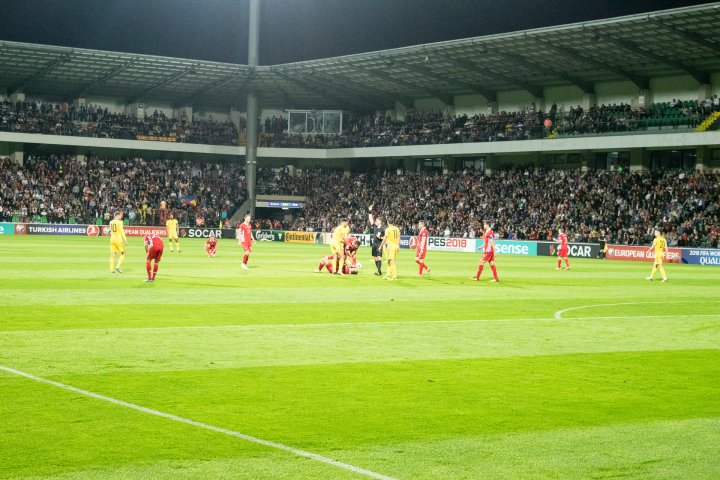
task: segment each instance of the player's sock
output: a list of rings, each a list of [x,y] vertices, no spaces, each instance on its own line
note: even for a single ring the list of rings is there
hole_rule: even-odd
[[[110,267],[110,271],[113,272],[114,270],[114,257],[111,256],[110,259],[109,263]]]
[[[478,269],[475,278],[478,279],[479,279],[482,273],[484,266],[483,264],[482,264],[478,266]]]
[[[558,258],[557,263],[557,268],[559,269],[561,266],[561,260],[562,259]]]
[[[120,257],[117,264],[117,268],[120,268],[122,265],[124,261],[125,257],[125,255],[120,255]]]
[[[569,260],[567,257],[565,260],[566,267],[569,268],[570,268]]]
[[[326,262],[325,261],[321,261],[318,267],[318,270],[321,271],[322,271],[325,266],[326,266]]]
[[[497,271],[495,265],[491,265],[491,269],[493,274],[493,277],[497,282],[498,278]]]
[[[659,269],[662,276],[663,280],[666,280],[667,278],[667,276],[663,266],[660,266]]]
[[[654,278],[655,275],[657,271],[657,267],[653,267],[652,271],[651,272],[650,278]]]
[[[151,263],[148,261],[146,261],[146,269],[148,277],[148,279],[152,279],[151,270]]]
[[[419,275],[422,275],[423,271],[423,265],[422,261],[418,259],[416,262],[419,266]]]
[[[382,273],[381,269],[382,265],[382,261],[380,260],[376,260],[375,262],[378,273],[380,274]]]
[[[242,263],[245,265],[247,265],[249,257],[248,253],[247,255],[246,253],[243,257],[243,259]]]
[[[159,266],[158,262],[157,264],[156,262],[153,267],[153,272],[152,279],[154,280],[156,276]]]
[[[429,272],[430,272],[430,268],[423,260],[423,268]]]

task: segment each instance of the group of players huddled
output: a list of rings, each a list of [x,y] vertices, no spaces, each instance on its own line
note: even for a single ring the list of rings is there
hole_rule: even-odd
[[[382,276],[382,260],[384,251],[388,268],[384,280],[397,280],[397,258],[400,247],[400,231],[391,217],[386,217],[387,227],[383,226],[382,217],[373,214],[374,205],[370,205],[368,219],[372,255],[376,269],[375,276]],[[338,226],[333,230],[330,242],[330,255],[323,256],[315,272],[319,273],[324,270],[335,275],[356,275],[362,266],[357,260],[357,252],[360,246],[360,240],[350,234],[349,219],[343,218]],[[128,243],[123,226],[123,211],[117,211],[109,225],[111,253],[110,260],[110,273],[122,273],[121,267],[124,261]],[[156,233],[149,233],[144,236],[144,244],[146,259],[147,282],[154,282],[164,250],[164,242]],[[479,281],[486,262],[490,264],[493,278],[490,282],[499,282],[495,261],[496,246],[494,233],[489,222],[485,220],[483,238],[483,255],[473,280]],[[236,238],[244,253],[241,267],[246,270],[255,239],[252,234],[251,215],[247,213],[236,231]],[[418,231],[415,261],[419,269],[417,275],[430,274],[431,269],[425,262],[429,240],[429,232],[424,220],[418,222]],[[663,265],[663,260],[667,250],[667,242],[659,230],[655,230],[655,239],[648,252],[654,251],[654,268],[647,279],[651,281],[658,269],[665,283],[667,279]],[[560,270],[564,259],[565,270],[570,270],[568,236],[561,227],[558,232],[557,266]],[[178,221],[170,214],[166,224],[167,239],[172,253],[174,241],[178,254],[180,251]],[[206,240],[205,250],[208,257],[216,257],[217,239],[212,235]]]

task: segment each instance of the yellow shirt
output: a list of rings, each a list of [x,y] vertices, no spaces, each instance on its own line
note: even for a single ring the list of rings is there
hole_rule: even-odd
[[[176,219],[168,219],[166,223],[167,233],[168,236],[177,236],[178,228],[178,220]]]
[[[658,236],[660,237],[656,237],[653,241],[653,245],[655,250],[655,255],[658,256],[662,255],[667,246],[667,240],[662,236]]]
[[[350,230],[349,226],[344,226],[340,225],[335,228],[332,238],[332,243],[344,243],[345,239],[349,236]]]
[[[123,227],[123,220],[113,220],[109,223],[111,235],[111,243],[116,242],[120,242],[125,243],[127,242]]]
[[[386,229],[385,233],[386,237],[386,241],[388,245],[392,245],[399,246],[400,240],[400,233],[399,228],[393,225],[389,225]]]

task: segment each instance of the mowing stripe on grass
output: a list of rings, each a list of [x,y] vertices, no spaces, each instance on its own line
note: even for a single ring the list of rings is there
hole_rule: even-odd
[[[396,480],[391,477],[313,453],[282,444],[258,438],[235,431],[214,426],[182,417],[152,409],[78,388],[55,381],[43,378],[5,366],[0,365],[0,370],[35,381],[47,384],[85,396],[108,402],[117,405],[189,425],[234,437],[250,442],[284,451],[303,457],[324,463],[365,476],[381,480]]]
[[[0,335],[16,335],[50,333],[71,333],[101,331],[112,332],[137,331],[165,331],[186,329],[191,330],[201,330],[224,329],[230,330],[243,329],[249,330],[267,328],[315,328],[355,326],[411,325],[420,324],[447,324],[480,323],[534,322],[554,322],[558,320],[567,321],[580,320],[584,321],[600,319],[626,319],[675,318],[679,315],[654,315],[598,316],[563,318],[557,317],[557,313],[585,307],[574,307],[556,313],[554,318],[518,318],[496,319],[418,320],[395,321],[355,322],[345,322],[282,324],[254,324],[232,325],[173,325],[158,327],[107,327],[72,329],[9,330],[0,330]],[[719,317],[720,313],[715,314],[683,314],[682,317],[690,318],[701,317]]]

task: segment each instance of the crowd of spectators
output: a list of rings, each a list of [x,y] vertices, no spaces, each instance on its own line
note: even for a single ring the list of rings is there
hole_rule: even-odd
[[[551,128],[556,128],[559,135],[575,135],[598,134],[613,132],[630,132],[647,129],[651,127],[696,127],[712,112],[720,109],[720,104],[716,96],[704,102],[692,101],[683,101],[674,99],[670,102],[655,103],[646,108],[644,107],[633,109],[630,105],[625,103],[594,106],[586,110],[580,106],[572,107],[566,112],[558,111],[556,105],[552,106],[547,116],[552,123]]]
[[[222,145],[238,145],[239,129],[231,122],[222,122],[211,119],[196,119],[191,122],[186,119],[174,119],[157,110],[141,118],[131,115],[111,112],[106,108],[93,105],[81,106],[66,103],[53,103],[29,100],[15,102],[6,99],[0,102],[0,131],[74,136],[133,140],[142,138],[187,143]]]
[[[646,108],[634,108],[625,103],[594,106],[584,110],[580,105],[564,111],[553,104],[547,112],[541,112],[532,105],[519,111],[503,111],[493,114],[455,115],[449,111],[419,111],[410,108],[400,120],[385,114],[351,116],[342,134],[296,134],[288,132],[288,120],[281,116],[266,117],[258,144],[262,147],[297,148],[331,148],[376,147],[485,142],[538,139],[553,135],[594,135],[615,132],[631,132],[656,128],[697,127],[711,112],[720,110],[720,100],[715,96],[703,102],[676,100],[653,104]],[[96,105],[78,106],[74,104],[3,100],[0,104],[0,131],[124,139],[143,139],[219,145],[238,145],[239,134],[245,131],[246,124],[243,118],[239,127],[229,121],[222,122],[211,119],[174,119],[157,110],[143,118],[112,112]]]
[[[348,174],[333,169],[314,169],[299,171],[292,175],[286,170],[262,172],[258,183],[261,193],[307,195],[306,208],[294,227],[302,229],[328,231],[344,216],[348,216],[355,231],[362,231],[366,225],[368,205],[375,204],[375,212],[384,215],[393,214],[402,233],[415,234],[419,219],[426,219],[433,236],[479,237],[482,219],[490,219],[502,239],[546,240],[561,226],[565,226],[574,241],[596,241],[601,238],[616,243],[637,245],[650,243],[654,226],[660,226],[671,245],[717,247],[720,222],[720,176],[693,172],[622,172],[594,171],[586,172],[527,168],[496,171],[489,176],[473,171],[445,174],[398,174],[395,170]]]
[[[245,190],[244,167],[236,163],[215,163],[169,160],[145,160],[141,158],[104,159],[93,157],[82,158],[51,155],[47,157],[28,156],[21,166],[9,159],[0,157],[0,220],[8,221],[92,224],[110,221],[113,211],[120,210],[125,211],[128,222],[135,225],[162,225],[168,213],[174,213],[184,224],[217,226],[229,222],[229,218],[244,200]]]
[[[648,107],[634,108],[625,103],[594,106],[586,110],[579,105],[566,111],[553,104],[546,113],[539,111],[532,105],[519,111],[508,112],[504,111],[494,114],[454,115],[447,111],[424,111],[408,110],[403,119],[394,119],[390,116],[381,114],[357,116],[352,118],[341,135],[324,135],[292,134],[286,130],[268,129],[268,118],[264,134],[260,139],[259,146],[286,148],[345,148],[488,142],[535,139],[544,138],[551,134],[568,135],[582,135],[642,131],[652,128],[677,127],[697,127],[711,112],[720,110],[720,102],[715,96],[704,102],[676,100],[653,104]]]
[[[632,172],[553,170],[529,167],[521,169],[498,170],[489,175],[470,170],[453,173],[404,173],[393,170],[352,173],[327,168],[302,169],[258,169],[257,190],[260,194],[298,195],[307,197],[305,208],[292,226],[279,220],[261,221],[261,227],[330,231],[341,217],[349,217],[354,231],[364,231],[370,204],[376,213],[394,216],[403,234],[416,234],[417,220],[426,219],[433,236],[479,237],[482,219],[490,219],[502,239],[546,240],[559,226],[565,226],[574,241],[596,241],[601,238],[619,244],[648,244],[655,226],[661,227],[671,245],[718,247],[720,219],[720,175],[690,171]],[[100,223],[109,221],[114,210],[124,210],[130,224],[160,225],[170,211],[188,225],[226,225],[243,201],[246,186],[242,164],[127,158],[108,159],[58,156],[40,157],[28,155],[21,167],[8,158],[0,158],[0,220],[5,221],[64,223]]]

